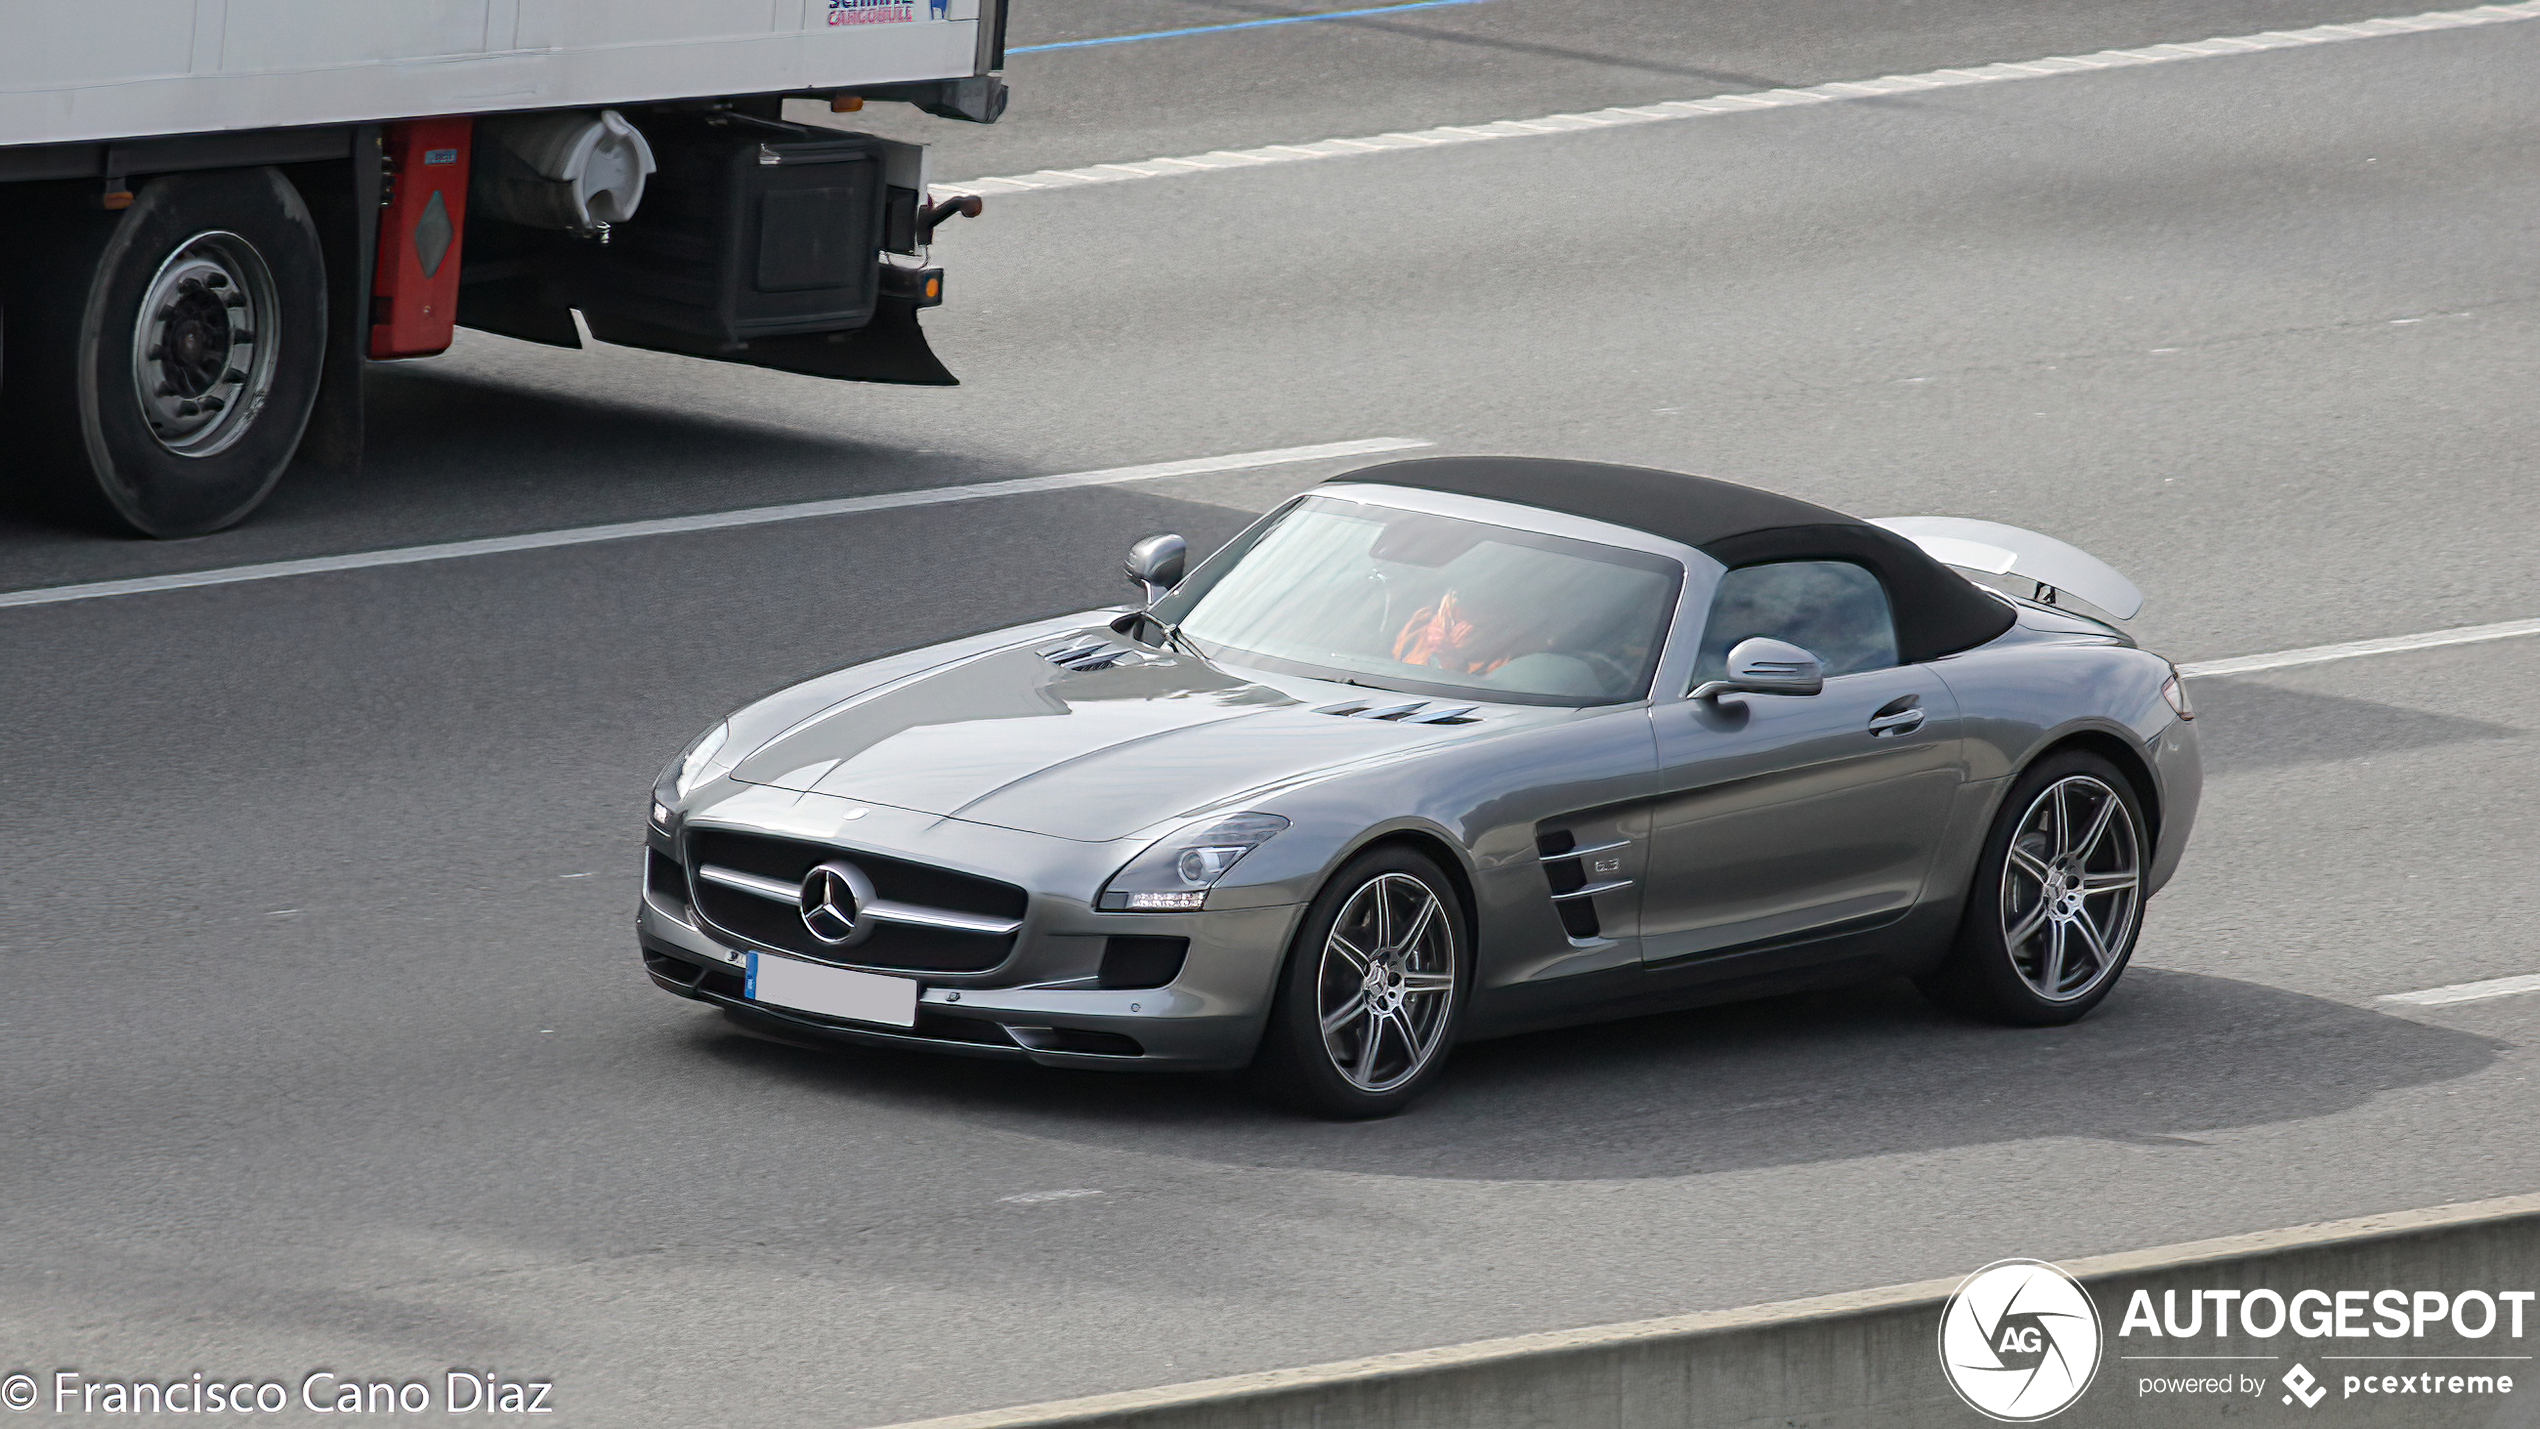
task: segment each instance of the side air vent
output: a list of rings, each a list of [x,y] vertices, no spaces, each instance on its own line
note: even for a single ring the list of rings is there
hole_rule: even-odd
[[[1097,637],[1078,637],[1039,649],[1036,653],[1053,665],[1072,671],[1090,671],[1106,669],[1119,665],[1133,665],[1145,663],[1149,657],[1134,648]]]
[[[686,876],[680,864],[657,849],[647,848],[646,887],[656,901],[684,921],[692,916]]]
[[[1316,713],[1335,716],[1412,724],[1458,725],[1479,722],[1481,718],[1474,705],[1444,705],[1426,701],[1391,702],[1367,700],[1354,700],[1316,709]]]
[[[1538,835],[1539,858],[1547,877],[1551,900],[1566,932],[1573,940],[1592,941],[1602,935],[1601,924],[1594,902],[1597,895],[1630,887],[1633,880],[1611,878],[1592,882],[1587,861],[1594,855],[1628,848],[1628,840],[1580,847],[1572,831],[1556,830]]]

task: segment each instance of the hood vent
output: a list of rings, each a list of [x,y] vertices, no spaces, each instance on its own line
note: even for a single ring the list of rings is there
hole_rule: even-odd
[[[1317,709],[1316,713],[1344,717],[1412,724],[1457,725],[1479,722],[1481,717],[1473,705],[1445,705],[1427,701],[1392,702],[1369,700],[1353,700]]]
[[[1053,645],[1040,648],[1036,653],[1053,665],[1072,671],[1095,671],[1122,665],[1144,664],[1148,657],[1132,647],[1097,637],[1077,637]]]

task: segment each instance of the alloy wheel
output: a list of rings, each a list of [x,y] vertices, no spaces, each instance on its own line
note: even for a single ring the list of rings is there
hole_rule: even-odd
[[[2089,994],[2117,970],[2130,944],[2140,906],[2140,858],[2135,822],[2121,795],[2106,782],[2088,775],[2071,775],[2055,782],[2037,796],[2014,829],[2001,882],[2000,915],[2004,943],[2020,976],[2038,996],[2050,1002],[2070,1002]]]
[[[1458,964],[1452,923],[1436,891],[1422,880],[1400,872],[1386,872],[1359,886],[1343,905],[1324,942],[1317,983],[1317,1008],[1323,1044],[1335,1070],[1361,1092],[1385,1092],[1411,1081],[1437,1054],[1451,1025]]]

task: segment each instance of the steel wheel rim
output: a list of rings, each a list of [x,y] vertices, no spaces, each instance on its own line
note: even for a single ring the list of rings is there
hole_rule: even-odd
[[[1433,1060],[1444,1040],[1457,994],[1457,953],[1452,925],[1438,893],[1423,881],[1406,873],[1382,873],[1354,890],[1336,915],[1323,947],[1317,977],[1317,1010],[1326,1054],[1341,1077],[1358,1090],[1380,1094],[1406,1084]]]
[[[208,232],[188,240],[166,259],[144,292],[134,328],[133,392],[156,439],[170,452],[189,457],[209,457],[235,444],[249,430],[270,394],[279,360],[281,328],[278,292],[268,267],[250,242],[231,232]]]
[[[2094,777],[2076,774],[2057,781],[2037,796],[2015,826],[2006,854],[2000,893],[2001,928],[2014,968],[2034,993],[2050,1002],[2070,1002],[2090,994],[2109,978],[2129,947],[2140,905],[2141,853],[2134,818],[2115,788]]]

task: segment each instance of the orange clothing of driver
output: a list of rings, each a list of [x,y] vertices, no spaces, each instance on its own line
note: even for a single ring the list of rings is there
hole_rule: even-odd
[[[1476,674],[1491,672],[1508,662],[1505,656],[1497,659],[1464,659],[1475,639],[1475,624],[1465,618],[1454,591],[1444,595],[1437,606],[1420,610],[1401,630],[1393,647],[1394,658],[1404,663]]]

